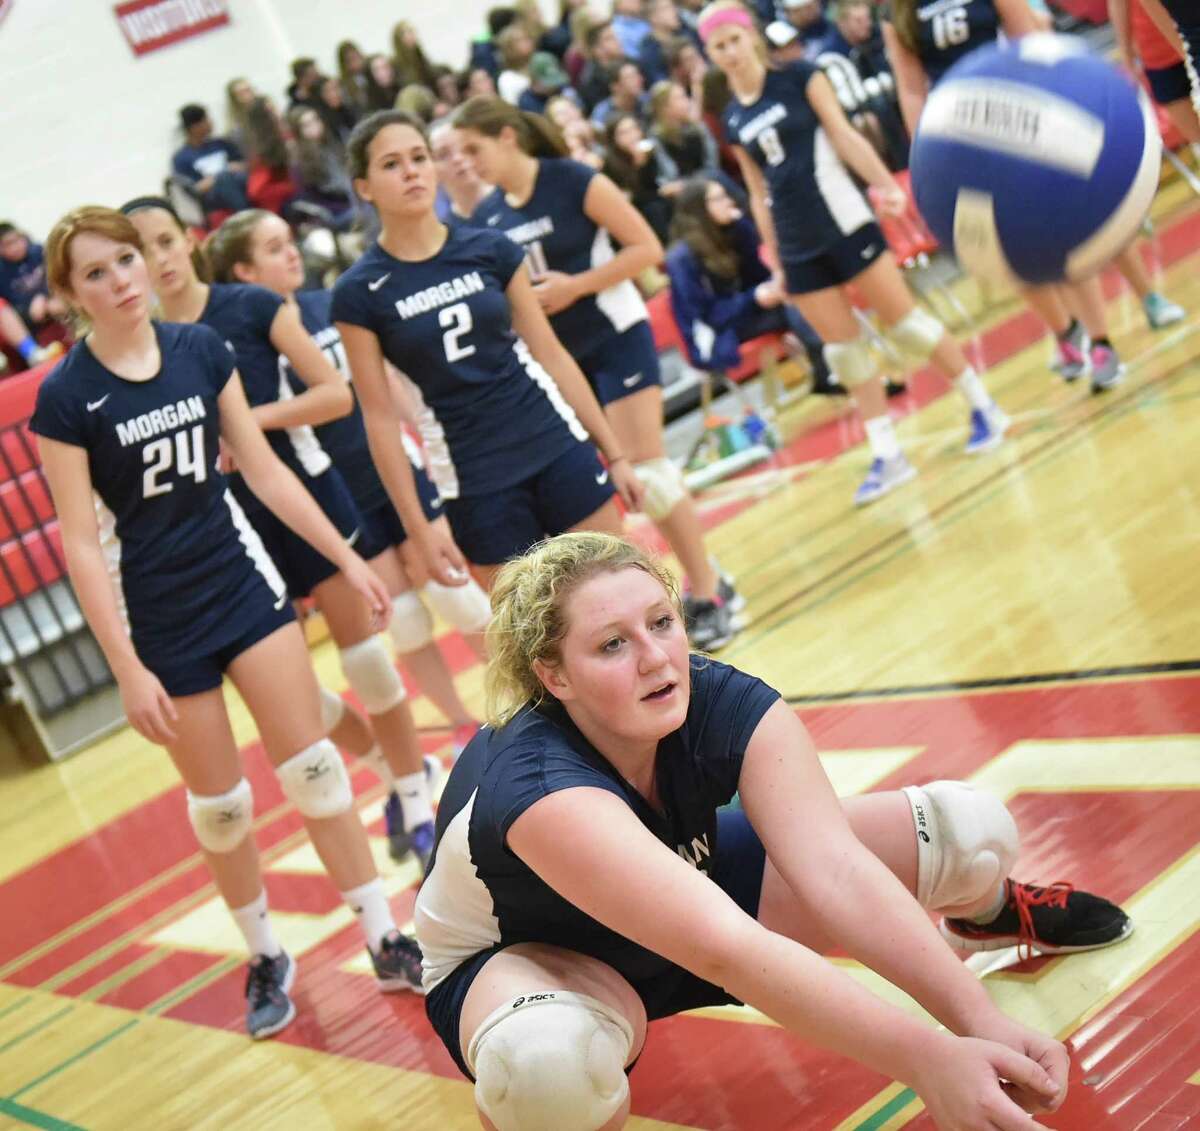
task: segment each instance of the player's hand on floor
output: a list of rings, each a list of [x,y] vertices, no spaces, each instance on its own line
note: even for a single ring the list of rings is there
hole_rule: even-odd
[[[1041,1126],[1007,1094],[1004,1083],[1009,1083],[1029,1093],[1042,1096],[1047,1103],[1058,1094],[1058,1085],[1039,1064],[1005,1045],[974,1038],[948,1037],[946,1043],[929,1048],[923,1067],[913,1085],[940,1131],[1022,1131]]]
[[[165,746],[173,742],[176,736],[172,726],[178,719],[178,714],[169,696],[156,676],[145,667],[140,668],[119,681],[120,694],[127,719],[137,732],[150,741]]]

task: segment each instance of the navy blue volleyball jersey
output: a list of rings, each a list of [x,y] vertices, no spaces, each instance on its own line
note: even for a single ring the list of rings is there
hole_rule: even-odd
[[[807,98],[807,84],[821,69],[808,61],[797,61],[783,69],[767,71],[760,96],[747,106],[732,98],[722,115],[730,142],[740,145],[763,172],[771,201],[771,213],[782,257],[803,258],[822,252],[875,217],[831,144]]]
[[[314,430],[318,441],[344,479],[360,510],[371,510],[388,502],[388,496],[371,457],[361,409],[355,396],[352,411],[347,415],[318,426]],[[304,326],[330,362],[349,385],[351,376],[340,333],[333,323],[331,313],[332,294],[327,289],[297,291],[295,298]],[[293,392],[300,395],[308,388],[282,355],[278,362]]]
[[[611,260],[615,253],[609,233],[584,214],[584,199],[596,171],[574,159],[540,159],[532,193],[524,206],[513,208],[498,187],[481,202],[471,217],[471,223],[501,231],[523,248],[532,279],[551,270],[573,275],[583,273]],[[626,280],[598,294],[585,296],[550,319],[557,336],[573,355],[580,356],[598,349],[647,316],[646,306],[631,280]]]
[[[1000,20],[993,0],[933,0],[916,8],[917,55],[932,87],[954,63],[978,47],[994,43],[1000,30]]]
[[[548,374],[534,359],[514,331],[505,290],[523,260],[522,250],[502,234],[486,229],[450,228],[444,246],[434,257],[418,262],[401,261],[375,243],[336,283],[333,294],[333,320],[364,328],[378,336],[384,356],[415,383],[445,437],[449,461],[438,484],[445,498],[488,494],[531,478],[588,435]]]
[[[269,404],[294,395],[284,372],[284,361],[270,340],[271,326],[285,300],[263,287],[240,284],[213,284],[199,321],[217,331],[232,351],[250,406]],[[323,473],[332,465],[310,426],[303,425],[294,428],[269,430],[264,433],[273,450],[301,479]],[[238,498],[248,510],[263,506],[236,473],[229,478]]]
[[[164,323],[154,325],[163,363],[159,373],[148,381],[132,382],[113,374],[97,360],[85,342],[78,343],[40,387],[30,428],[37,434],[86,449],[97,506],[101,541],[139,656],[171,646],[176,656],[187,654],[189,642],[214,640],[224,622],[236,622],[236,602],[265,581],[270,590],[282,598],[284,585],[216,467],[220,432],[218,398],[234,370],[234,358],[218,336],[207,327]]]
[[[671,970],[669,961],[607,928],[559,896],[506,846],[507,830],[531,805],[549,794],[576,787],[600,788],[618,796],[665,846],[711,877],[718,846],[716,811],[735,794],[746,748],[763,715],[780,696],[763,682],[723,663],[692,657],[690,705],[684,725],[659,742],[655,774],[662,811],[653,808],[583,736],[556,702],[525,710],[499,731],[484,727],[456,762],[442,795],[437,816],[437,838],[431,869],[417,897],[414,919],[424,958],[425,989],[431,990],[465,960],[496,945],[541,941],[590,955],[612,965],[637,989]]]

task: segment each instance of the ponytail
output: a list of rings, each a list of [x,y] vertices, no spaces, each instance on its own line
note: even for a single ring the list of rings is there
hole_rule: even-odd
[[[513,129],[520,147],[526,155],[536,158],[554,158],[567,156],[568,150],[562,135],[557,126],[543,115],[519,109],[497,97],[480,95],[469,99],[453,113],[451,120],[455,128],[473,131],[491,138],[497,138],[505,127]]]

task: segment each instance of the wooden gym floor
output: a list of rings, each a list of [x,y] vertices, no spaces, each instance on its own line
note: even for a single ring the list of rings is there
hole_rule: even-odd
[[[961,456],[963,409],[925,374],[894,407],[920,479],[861,513],[849,505],[868,458],[843,404],[804,402],[783,417],[788,444],[772,464],[710,490],[703,500],[714,548],[749,599],[750,626],[721,656],[771,680],[805,718],[841,794],[953,775],[986,784],[1008,799],[1024,832],[1021,878],[1072,881],[1122,901],[1138,924],[1129,942],[1095,954],[1018,963],[1006,952],[980,971],[995,998],[1017,1016],[1069,1040],[1074,1054],[1069,1103],[1046,1125],[1074,1131],[1200,1129],[1200,418],[1200,203],[1169,183],[1155,202],[1156,235],[1146,245],[1168,295],[1192,311],[1184,324],[1151,333],[1129,293],[1110,279],[1113,337],[1130,370],[1124,385],[1100,398],[1049,375],[1050,340],[1016,303],[994,301],[980,314],[971,348],[1017,425],[1002,450],[973,460]],[[357,933],[269,773],[240,703],[230,702],[259,805],[256,827],[279,931],[300,964],[297,1022],[276,1040],[255,1044],[243,1035],[241,944],[207,880],[185,820],[182,791],[162,752],[125,730],[64,764],[0,778],[0,1126],[51,1130],[474,1128],[472,1094],[432,1035],[416,997],[378,995]],[[632,1080],[636,1129],[869,1131],[931,1125],[911,1091],[800,1043],[751,1009],[718,1009],[656,1023]],[[416,871],[385,859],[379,786],[363,771],[354,777],[401,923],[410,918]],[[471,702],[479,703],[479,675],[453,637],[442,639]],[[314,653],[324,682],[341,687],[335,658],[326,644]],[[432,750],[446,742],[427,703],[416,702]],[[983,310],[971,283],[957,284],[965,304]],[[857,977],[894,997],[870,973],[852,966]]]

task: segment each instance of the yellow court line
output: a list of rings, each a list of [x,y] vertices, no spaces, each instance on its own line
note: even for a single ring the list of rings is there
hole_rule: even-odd
[[[122,968],[107,978],[88,989],[79,995],[80,1000],[89,1001],[97,1001],[143,973],[164,961],[174,952],[165,946],[155,949]]]

